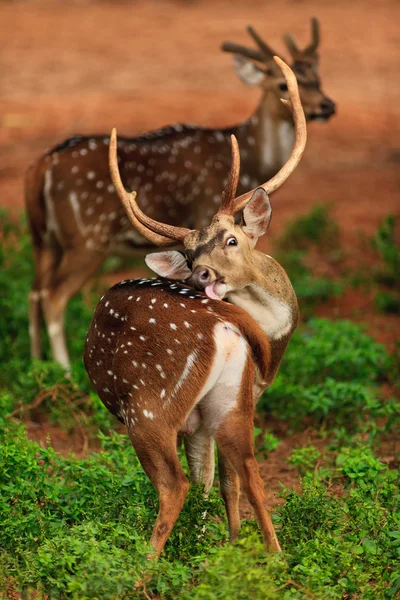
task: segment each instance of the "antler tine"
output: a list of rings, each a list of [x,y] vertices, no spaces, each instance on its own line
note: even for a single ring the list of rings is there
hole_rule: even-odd
[[[227,41],[221,45],[221,50],[227,52],[238,54],[259,62],[264,62],[264,58],[260,51],[248,48],[244,46]]]
[[[135,215],[131,205],[131,200],[136,198],[136,192],[128,193],[123,186],[119,171],[117,156],[117,136],[115,127],[112,131],[110,138],[109,155],[109,167],[112,181],[119,197],[124,207],[128,217],[133,226],[147,239],[156,245],[169,245],[172,241],[162,236],[160,236],[150,231],[139,221]]]
[[[177,241],[182,241],[191,231],[190,229],[172,226],[158,222],[145,215],[138,206],[136,200],[136,192],[129,193],[125,190],[120,176],[117,157],[117,135],[115,127],[110,135],[109,160],[109,165],[111,177],[115,188],[129,218],[133,226],[148,240],[158,246],[163,246],[172,245]]]
[[[311,21],[311,38],[312,38],[311,42],[304,51],[304,53],[313,54],[317,49],[319,45],[320,40],[319,29],[319,22],[317,18],[312,16]]]
[[[235,214],[234,207],[234,201],[237,189],[240,171],[240,154],[237,140],[235,136],[231,134],[232,154],[232,159],[231,168],[227,184],[222,194],[222,204],[217,214],[224,214],[233,216]]]
[[[247,26],[247,31],[254,40],[260,49],[262,54],[264,58],[264,62],[272,59],[276,53],[269,47],[266,43],[257,33],[251,25]]]
[[[289,51],[293,58],[300,53],[300,51],[294,38],[291,34],[285,34],[283,37]]]
[[[282,185],[294,170],[298,164],[305,149],[307,137],[306,123],[304,113],[300,99],[296,77],[288,65],[279,57],[275,56],[274,61],[279,66],[283,73],[288,86],[289,94],[289,100],[282,100],[289,108],[293,114],[296,136],[294,145],[291,155],[286,163],[275,176],[261,186],[268,194],[272,193]],[[247,204],[255,190],[254,189],[246,193],[235,199],[234,203],[234,213],[240,211]]]

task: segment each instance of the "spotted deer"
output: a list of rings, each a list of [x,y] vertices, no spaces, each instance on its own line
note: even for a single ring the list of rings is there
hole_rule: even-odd
[[[234,53],[234,66],[239,77],[248,84],[258,85],[262,91],[261,101],[253,116],[237,126],[221,129],[213,129],[175,125],[134,138],[120,138],[118,142],[119,163],[122,179],[128,188],[138,190],[137,203],[153,219],[200,229],[208,224],[220,202],[220,186],[228,175],[230,162],[230,137],[233,133],[240,143],[242,168],[238,186],[241,193],[274,175],[286,161],[293,146],[294,130],[291,113],[280,101],[280,95],[287,96],[286,83],[273,59],[273,52],[251,27],[247,29],[258,46],[257,50],[230,43],[223,44],[222,50]],[[64,330],[64,313],[69,300],[97,270],[108,255],[143,254],[149,247],[149,240],[131,227],[109,175],[107,161],[109,136],[78,137],[67,140],[48,152],[28,170],[26,178],[26,204],[34,251],[35,275],[30,298],[30,321],[31,353],[36,359],[42,356],[40,323],[42,315],[48,329],[53,357],[68,369],[69,360]],[[291,37],[287,39],[293,59],[293,68],[299,83],[301,97],[308,119],[327,120],[334,113],[334,104],[321,91],[318,69],[318,24],[314,18],[311,43],[301,52]]]
[[[131,222],[153,245],[168,246],[181,242],[185,253],[174,250],[148,254],[146,262],[159,278],[124,280],[109,290],[101,299],[96,309],[86,338],[84,362],[92,384],[106,407],[124,423],[143,467],[159,494],[159,511],[151,538],[156,555],[160,554],[182,508],[189,484],[177,457],[177,436],[182,433],[192,481],[203,484],[206,493],[210,490],[214,476],[214,439],[217,444],[220,481],[228,518],[230,539],[235,541],[240,529],[239,506],[239,480],[257,516],[267,549],[279,551],[280,547],[267,508],[264,488],[253,450],[253,420],[255,403],[264,389],[272,383],[286,347],[298,321],[298,307],[295,293],[283,268],[272,258],[254,249],[257,239],[266,232],[271,218],[271,208],[268,196],[284,182],[299,162],[306,143],[306,127],[295,76],[286,64],[275,58],[286,78],[290,99],[285,103],[293,112],[296,131],[296,140],[290,157],[279,173],[261,187],[236,197],[239,175],[239,152],[236,140],[232,135],[232,166],[219,209],[210,226],[197,230],[157,222],[143,213],[135,199],[136,194],[125,191],[119,172],[115,129],[110,142],[110,168],[114,185]],[[242,210],[242,223],[235,224],[235,214]]]

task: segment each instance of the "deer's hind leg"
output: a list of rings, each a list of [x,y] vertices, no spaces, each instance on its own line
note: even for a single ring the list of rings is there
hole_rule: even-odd
[[[218,449],[218,467],[221,493],[223,498],[228,520],[230,542],[233,543],[238,537],[240,530],[240,516],[239,509],[240,487],[238,474],[227,457]]]
[[[65,250],[48,289],[41,292],[46,292],[42,300],[42,305],[48,331],[53,358],[68,370],[70,364],[65,335],[64,318],[66,308],[69,301],[81,288],[88,279],[93,276],[104,260],[104,255],[99,252],[90,251],[80,248]]]
[[[267,550],[281,551],[267,506],[267,501],[263,481],[259,473],[258,464],[254,454],[253,437],[253,425],[254,405],[252,388],[254,379],[254,366],[250,358],[248,360],[242,381],[237,404],[227,415],[216,432],[216,438],[219,451],[227,465],[231,465],[239,476],[242,488],[254,510],[261,529]],[[230,532],[235,534],[235,529],[231,530],[237,521],[236,508],[230,523]],[[230,510],[234,510],[236,499],[231,499],[228,503]]]
[[[43,300],[48,292],[60,259],[57,247],[53,248],[45,244],[42,239],[33,246],[34,254],[34,265],[35,275],[31,290],[29,293],[29,329],[31,353],[31,357],[37,359],[42,359],[42,336],[43,314]]]
[[[192,483],[197,484],[203,483],[205,494],[208,494],[212,486],[214,479],[215,464],[214,455],[214,438],[202,427],[190,436],[185,436],[184,441],[186,457],[187,457]]]
[[[142,466],[158,493],[159,499],[159,510],[150,541],[155,550],[155,555],[159,557],[180,513],[189,489],[189,483],[184,473],[179,461],[176,448],[177,432],[170,429],[161,430],[159,426],[142,428],[140,423],[131,428],[128,424],[131,439]]]

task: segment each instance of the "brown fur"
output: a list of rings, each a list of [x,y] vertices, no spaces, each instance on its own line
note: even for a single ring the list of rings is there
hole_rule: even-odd
[[[278,300],[286,302],[290,309],[292,317],[292,325],[285,335],[277,340],[269,339],[271,352],[271,359],[268,371],[268,377],[262,380],[270,385],[274,378],[290,338],[297,325],[299,317],[298,303],[293,289],[285,271],[274,259],[254,249],[252,239],[243,232],[243,227],[234,223],[233,217],[217,215],[209,227],[199,232],[194,232],[185,239],[185,251],[192,270],[199,268],[208,268],[213,274],[213,279],[222,279],[228,286],[226,298],[235,305],[241,295],[250,294],[254,297],[254,313],[252,317],[263,327],[258,318],[259,308],[263,303],[263,290],[267,290],[270,295]],[[232,248],[225,245],[226,240],[233,235],[238,241],[238,246]]]

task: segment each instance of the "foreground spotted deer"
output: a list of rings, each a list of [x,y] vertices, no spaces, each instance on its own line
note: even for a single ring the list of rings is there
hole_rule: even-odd
[[[110,143],[110,167],[114,184],[132,224],[154,245],[172,245],[178,241],[184,244],[184,255],[174,250],[147,255],[146,262],[161,278],[124,280],[112,288],[100,299],[86,339],[84,362],[92,383],[104,404],[126,424],[132,443],[145,470],[159,494],[159,511],[151,539],[157,555],[161,552],[182,508],[189,485],[177,457],[177,436],[185,433],[185,447],[193,483],[203,483],[208,493],[214,478],[214,439],[218,446],[220,482],[227,512],[231,541],[239,534],[239,480],[255,511],[268,549],[280,549],[266,504],[266,498],[253,449],[253,419],[255,402],[264,389],[272,383],[286,347],[298,321],[298,307],[296,297],[285,271],[274,259],[255,250],[257,239],[266,232],[271,216],[268,193],[277,189],[295,168],[304,150],[306,139],[306,128],[295,77],[283,61],[276,59],[283,71],[289,88],[289,106],[293,112],[296,126],[296,141],[290,159],[277,175],[261,187],[235,198],[239,175],[239,153],[236,140],[232,135],[232,165],[228,183],[222,195],[222,203],[210,226],[198,231],[164,224],[147,217],[136,204],[135,193],[126,193],[121,180],[117,162],[115,129]],[[243,211],[242,225],[235,224],[235,213]]]
[[[250,27],[249,32],[259,48],[255,50],[227,42],[222,49],[234,53],[234,66],[239,77],[246,83],[259,86],[263,96],[255,113],[241,124],[223,130],[176,125],[135,138],[120,138],[118,142],[119,163],[122,180],[128,188],[138,190],[137,203],[153,219],[199,229],[208,224],[220,203],[221,184],[228,175],[230,162],[230,136],[234,133],[240,145],[242,168],[238,184],[240,193],[272,177],[288,159],[294,143],[294,128],[291,112],[280,101],[281,96],[287,96],[286,82],[273,60],[273,51]],[[40,323],[42,315],[48,328],[53,358],[66,367],[70,366],[64,331],[64,313],[69,300],[98,269],[109,255],[143,254],[149,247],[148,240],[131,227],[109,175],[107,159],[109,136],[78,137],[67,140],[54,148],[30,167],[26,179],[26,205],[34,248],[35,276],[30,297],[30,328],[32,357],[38,358],[42,356]],[[318,73],[318,23],[313,19],[312,42],[301,52],[289,37],[294,71],[298,80],[302,102],[308,119],[327,120],[334,113],[334,104],[322,93]]]

